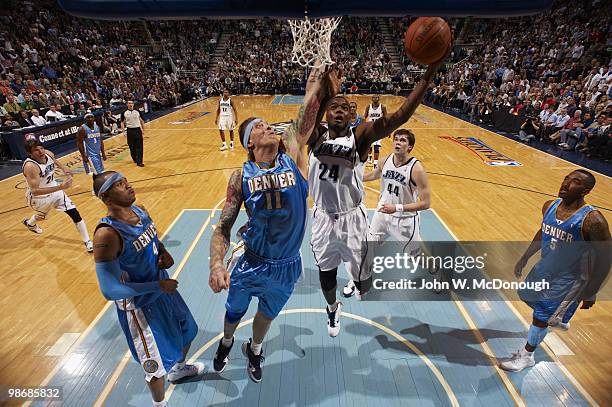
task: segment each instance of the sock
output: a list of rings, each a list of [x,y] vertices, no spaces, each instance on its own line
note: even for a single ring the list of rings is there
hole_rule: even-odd
[[[81,221],[75,224],[75,226],[80,234],[84,242],[88,242],[90,239],[85,223],[82,219]]]
[[[537,347],[544,339],[547,333],[547,327],[543,328],[535,326],[536,325],[531,325],[528,332],[528,336],[527,340],[528,344],[534,347]]]
[[[232,345],[233,339],[233,335],[230,339],[223,337],[221,342],[224,347],[228,348]]]
[[[37,221],[36,215],[32,215],[32,217],[31,218],[27,220],[27,222],[29,226],[33,226],[36,225],[36,221]]]
[[[230,147],[233,148],[234,146],[234,144],[232,140],[230,143]]]
[[[184,361],[180,362],[178,362],[173,366],[171,370],[179,370],[183,368],[185,366],[186,362]]]
[[[328,305],[328,309],[332,312],[336,311],[338,307],[338,302],[337,300],[334,304],[330,305]]]
[[[251,348],[252,352],[256,355],[260,355],[261,353],[262,347],[262,343],[260,343],[258,344],[253,341],[251,343]]]
[[[152,403],[153,403],[153,407],[166,407],[167,405],[166,399],[159,402],[157,402],[153,400]]]

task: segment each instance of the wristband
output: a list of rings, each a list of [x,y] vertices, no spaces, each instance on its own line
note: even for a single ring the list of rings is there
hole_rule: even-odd
[[[403,204],[396,204],[395,206],[396,212],[402,212],[404,211],[404,207]]]

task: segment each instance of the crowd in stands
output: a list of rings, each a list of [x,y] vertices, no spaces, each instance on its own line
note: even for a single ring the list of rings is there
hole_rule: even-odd
[[[483,45],[448,71],[439,73],[425,99],[439,106],[466,114],[473,121],[480,123],[492,123],[494,112],[502,111],[525,118],[517,138],[527,142],[534,139],[557,145],[560,149],[581,151],[589,156],[610,160],[612,156],[612,137],[610,131],[612,86],[612,66],[609,52],[611,19],[608,6],[602,1],[562,1],[556,3],[553,8],[537,16],[497,20],[475,19],[465,29],[465,36]]]
[[[0,115],[3,128],[27,127],[30,122],[43,125],[41,117],[47,121],[60,120],[68,116],[77,116],[85,111],[123,103],[128,99],[148,101],[149,107],[159,109],[192,98],[197,85],[161,69],[159,64],[142,45],[147,43],[142,22],[109,22],[78,19],[68,15],[59,9],[55,0],[45,0],[33,2],[3,1],[6,8],[0,18]]]
[[[74,18],[61,11],[54,0],[24,1],[8,0],[6,12],[0,18],[0,115],[3,127],[39,125],[68,116],[79,116],[90,110],[123,103],[128,99],[145,100],[150,108],[158,109],[180,104],[200,94],[218,94],[226,87],[233,93],[299,93],[305,86],[305,70],[291,61],[293,39],[287,22],[276,19],[132,22],[106,22]],[[460,62],[438,74],[425,100],[446,109],[454,109],[476,122],[492,122],[493,112],[502,110],[525,118],[520,139],[527,141],[536,138],[546,142],[559,144],[560,148],[585,151],[590,155],[609,159],[611,150],[609,118],[612,113],[612,74],[610,66],[610,17],[605,1],[559,0],[550,10],[535,16],[505,19],[454,19],[450,21],[458,43],[476,44],[452,49],[451,60]],[[386,49],[379,19],[345,17],[332,35],[332,57],[345,72],[344,91],[366,90],[370,92],[396,93],[413,85],[415,72],[421,69],[404,55],[403,41],[397,41],[397,50]],[[403,33],[413,19],[391,17],[387,21],[390,34]],[[220,58],[213,62],[213,53],[223,35],[226,46]],[[390,52],[397,53],[401,62],[398,67],[392,64]]]

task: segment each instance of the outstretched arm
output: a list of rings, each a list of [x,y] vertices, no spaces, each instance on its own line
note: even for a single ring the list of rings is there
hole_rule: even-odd
[[[355,135],[360,156],[364,157],[367,153],[372,143],[386,137],[403,124],[408,121],[422,100],[431,81],[444,59],[438,62],[429,66],[426,72],[413,90],[399,109],[393,113],[387,114],[373,122],[369,122],[355,128]]]
[[[582,296],[583,303],[582,308],[589,308],[595,303],[594,298],[606,280],[610,272],[610,268],[612,257],[612,246],[610,230],[605,217],[598,211],[593,211],[588,214],[583,223],[584,239],[593,243],[593,247],[595,254],[595,259],[587,285]]]
[[[219,221],[213,233],[210,248],[210,264],[209,285],[215,294],[229,287],[230,277],[228,272],[223,263],[224,258],[230,245],[230,241],[231,230],[239,213],[242,203],[242,181],[241,170],[235,170],[229,180],[227,190],[226,201]]]
[[[288,153],[296,162],[304,178],[307,178],[307,157],[306,146],[312,141],[316,140],[319,134],[319,128],[317,127],[323,117],[327,103],[338,91],[340,84],[340,73],[335,69],[313,68],[308,80],[304,102],[291,126],[286,130],[282,137],[283,143]]]

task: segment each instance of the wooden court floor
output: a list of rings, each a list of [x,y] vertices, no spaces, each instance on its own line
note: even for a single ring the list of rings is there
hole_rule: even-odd
[[[16,176],[0,182],[0,233],[1,245],[0,288],[4,294],[0,303],[3,313],[0,323],[0,386],[35,386],[43,382],[70,346],[88,327],[106,303],[98,289],[91,255],[86,253],[77,233],[67,215],[55,213],[42,224],[45,233],[39,236],[27,231],[20,222],[31,214],[25,205],[23,176]],[[432,187],[432,207],[459,240],[502,241],[529,241],[540,225],[542,203],[556,196],[563,177],[577,166],[429,108],[422,105],[407,125],[417,136],[414,154],[427,169]],[[237,139],[234,151],[217,151],[220,143],[214,120],[218,98],[210,98],[148,123],[145,132],[145,168],[139,168],[131,163],[123,134],[105,142],[110,156],[106,168],[123,172],[134,186],[139,200],[151,212],[161,235],[184,208],[214,208],[224,197],[227,180],[234,169],[240,167],[246,156]],[[612,350],[608,339],[612,334],[612,302],[600,301],[589,311],[577,311],[570,331],[557,334],[574,355],[559,357],[567,369],[600,405],[612,405],[612,360]],[[275,96],[244,96],[234,98],[240,120],[250,116],[260,116],[273,123],[289,121],[296,113],[299,106]],[[104,207],[91,193],[91,179],[82,173],[77,173],[73,187],[68,191],[92,233],[97,222],[104,214]],[[523,164],[515,167],[498,167],[486,165],[480,156],[447,137],[476,137],[495,150]],[[612,180],[596,173],[597,183],[587,202],[601,208],[608,221],[612,221]],[[366,203],[371,209],[377,203],[378,182],[368,183]],[[380,99],[391,112],[402,102],[402,98],[387,96]],[[61,159],[78,172],[82,167],[77,153]],[[353,97],[361,114],[369,102],[368,96]],[[513,304],[526,321],[530,320],[530,309],[520,303]],[[202,270],[202,289],[207,289],[207,270]],[[383,154],[389,150],[390,141],[383,141]]]

